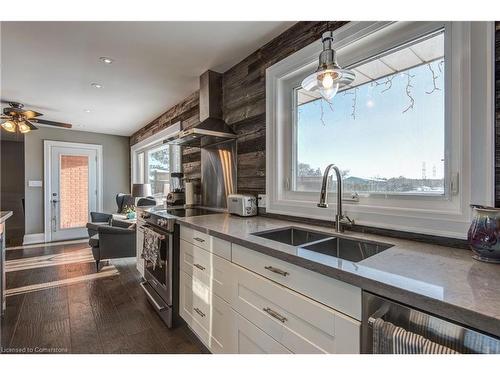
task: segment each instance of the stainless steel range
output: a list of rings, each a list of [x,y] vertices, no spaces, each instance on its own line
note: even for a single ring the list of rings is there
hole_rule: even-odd
[[[172,207],[166,208],[158,206],[146,210],[139,215],[143,223],[142,226],[157,233],[160,237],[159,252],[160,259],[156,264],[145,260],[145,271],[144,275],[145,281],[141,285],[148,299],[168,327],[174,326],[178,320],[179,280],[179,226],[176,222],[177,218],[212,214],[216,214],[221,212],[196,207],[194,208]]]

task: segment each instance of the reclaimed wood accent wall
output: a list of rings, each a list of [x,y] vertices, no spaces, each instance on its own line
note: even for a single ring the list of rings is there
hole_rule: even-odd
[[[267,68],[295,52],[321,38],[323,32],[336,29],[347,22],[299,22],[224,73],[223,78],[223,111],[225,121],[232,127],[238,135],[238,193],[265,193],[266,135],[266,118],[265,73]]]
[[[238,179],[237,184],[238,192],[256,194],[265,192],[266,129],[265,96],[265,72],[268,67],[317,40],[321,37],[322,33],[328,30],[333,30],[347,23],[346,21],[310,21],[297,23],[287,30],[231,68],[223,74],[223,117],[238,135],[237,141],[238,145]],[[162,115],[131,136],[131,145],[181,120],[182,129],[188,128],[198,123],[198,91],[170,109]],[[190,178],[199,178],[201,173],[200,152],[196,149],[184,148],[182,160],[185,175]]]
[[[495,24],[495,94],[495,207],[500,207],[500,23],[498,20]]]

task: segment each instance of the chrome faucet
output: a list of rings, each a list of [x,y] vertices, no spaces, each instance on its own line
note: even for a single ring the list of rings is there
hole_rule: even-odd
[[[349,219],[346,215],[343,215],[342,206],[342,198],[343,186],[342,177],[339,168],[333,164],[331,164],[326,167],[323,177],[322,185],[320,195],[320,200],[317,206],[321,208],[327,208],[328,206],[327,200],[328,182],[328,178],[330,174],[332,168],[335,172],[337,183],[337,213],[335,216],[335,228],[336,232],[344,232],[343,224],[347,224],[351,225],[354,224],[354,220]]]

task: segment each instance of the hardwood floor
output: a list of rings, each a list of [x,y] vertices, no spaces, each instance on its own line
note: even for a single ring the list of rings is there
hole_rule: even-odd
[[[204,348],[186,327],[168,329],[148,302],[139,284],[140,276],[135,268],[135,258],[112,260],[97,274],[87,243],[78,243],[11,250],[6,251],[7,283],[7,308],[2,323],[1,347],[4,353],[168,353],[174,354],[206,352]]]

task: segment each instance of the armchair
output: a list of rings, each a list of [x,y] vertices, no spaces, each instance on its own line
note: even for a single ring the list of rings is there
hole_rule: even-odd
[[[109,224],[112,219],[112,214],[110,214],[99,212],[90,212],[91,222],[87,224],[88,234],[89,232],[89,237],[96,235],[98,227],[104,224]],[[134,199],[131,194],[119,193],[116,196],[117,212],[118,214],[122,213],[124,209],[128,206],[134,206]]]
[[[111,259],[129,257],[136,257],[136,232],[135,228],[130,228],[128,223],[117,221],[112,221],[112,225],[101,225],[97,226],[97,233],[90,237],[89,244],[91,246],[94,259],[96,262],[96,271],[99,272],[99,264],[102,259]],[[88,223],[87,226],[89,233],[95,229],[92,225],[94,223]]]
[[[91,237],[97,234],[99,226],[106,225],[110,224],[112,219],[112,215],[98,212],[90,212],[91,220],[86,226],[88,231],[89,237]]]

